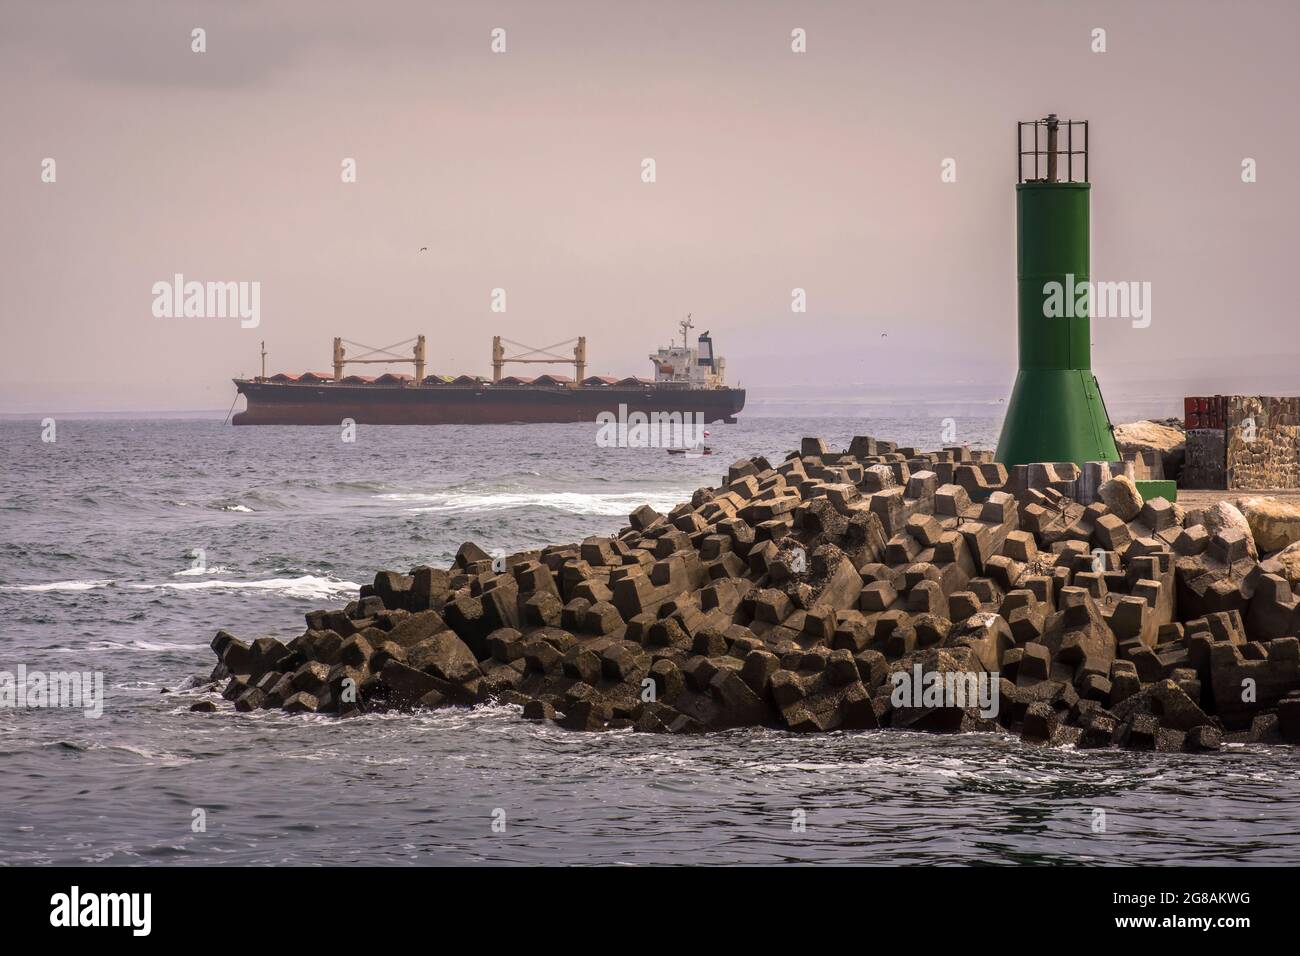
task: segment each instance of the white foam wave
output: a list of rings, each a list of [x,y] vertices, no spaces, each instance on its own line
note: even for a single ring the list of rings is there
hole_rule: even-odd
[[[107,641],[96,642],[90,646],[96,649],[115,650],[140,650],[154,652],[163,652],[175,650],[189,651],[206,646],[202,643],[192,643],[165,642],[136,640],[126,643]]]
[[[210,687],[213,683],[200,675],[189,675],[177,684],[172,690],[175,694],[190,690]]]
[[[195,576],[212,575],[229,573],[227,568],[223,566],[214,566],[210,567],[196,567],[174,572],[172,577],[187,576]]]
[[[40,584],[5,586],[0,589],[6,591],[22,591],[35,592],[66,591],[73,592],[90,590],[109,586],[113,584],[113,580],[73,580]]]
[[[227,590],[251,590],[281,592],[289,597],[315,600],[330,598],[358,591],[360,584],[312,575],[288,578],[274,578],[254,581],[207,580],[201,581],[130,585],[134,588],[142,590],[161,589],[182,591]]]
[[[221,507],[221,510],[230,512],[253,513],[253,509],[250,508],[241,504],[236,504],[234,505],[225,505]]]
[[[425,494],[415,493],[395,493],[376,496],[383,499],[415,505],[410,510],[416,513],[483,513],[525,508],[547,508],[573,514],[618,517],[625,517],[644,503],[658,510],[669,510],[690,497],[690,491],[660,491],[644,493],[592,494],[573,492],[533,493],[492,493],[446,492]]]
[[[135,590],[150,590],[161,589],[181,591],[224,590],[246,590],[277,591],[294,598],[313,599],[326,599],[358,592],[360,584],[306,574],[296,577],[275,578],[253,581],[210,580],[194,581],[172,581],[155,584],[130,584],[125,586]],[[115,585],[113,580],[78,580],[25,585],[2,586],[0,591],[50,592],[78,592]],[[214,569],[206,573],[224,573],[225,569]],[[191,572],[177,572],[185,576]]]

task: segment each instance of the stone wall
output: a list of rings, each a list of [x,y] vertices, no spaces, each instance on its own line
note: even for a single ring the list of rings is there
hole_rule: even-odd
[[[1258,396],[1217,396],[1221,419],[1217,414],[1211,423],[1220,427],[1188,428],[1186,461],[1181,483],[1184,487],[1236,490],[1280,489],[1300,487],[1300,397],[1281,398]]]
[[[1259,489],[1300,487],[1300,398],[1281,398],[1237,396],[1229,401],[1226,457],[1227,489]]]

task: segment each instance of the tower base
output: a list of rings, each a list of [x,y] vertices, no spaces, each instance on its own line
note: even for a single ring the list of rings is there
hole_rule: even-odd
[[[1040,462],[1061,462],[1114,461],[1120,458],[1106,410],[1091,370],[1034,368],[1019,371],[1004,420],[995,459],[1008,466]]]

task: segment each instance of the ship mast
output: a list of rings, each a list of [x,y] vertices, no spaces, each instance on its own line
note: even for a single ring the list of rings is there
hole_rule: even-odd
[[[683,347],[689,350],[689,331],[693,326],[690,312],[685,319],[679,323],[683,338]]]

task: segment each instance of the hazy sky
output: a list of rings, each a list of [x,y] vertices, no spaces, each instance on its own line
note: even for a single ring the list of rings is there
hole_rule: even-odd
[[[430,371],[488,373],[492,333],[540,346],[585,333],[591,373],[649,374],[648,353],[667,342],[684,312],[712,331],[733,381],[749,386],[821,383],[879,391],[895,384],[1010,383],[1015,371],[1014,122],[1051,113],[1092,121],[1093,278],[1151,282],[1152,325],[1094,322],[1094,368],[1114,392],[1151,369],[1175,391],[1300,389],[1300,318],[1291,289],[1300,234],[1298,10],[1296,2],[784,2],[430,2],[189,2],[174,0],[4,0],[0,10],[2,412],[226,408],[234,394],[230,377],[258,370],[258,342],[267,340],[270,370],[328,369],[332,335],[381,346],[424,331],[430,338]],[[155,319],[151,286],[180,272],[189,280],[261,282],[261,327],[245,330],[236,319]],[[807,289],[808,314],[791,314],[792,288]],[[507,290],[507,313],[489,311],[492,288]],[[1241,182],[1242,158],[1257,160],[1258,182]],[[356,158],[357,183],[341,182],[343,158]],[[190,52],[193,28],[206,30],[207,53]],[[940,163],[954,157],[958,181],[941,183]],[[791,52],[792,29],[806,30],[807,53]],[[489,49],[495,27],[506,29],[506,54]],[[56,159],[57,182],[41,182],[44,158]],[[656,183],[640,180],[645,157],[656,160]],[[1091,52],[1096,27],[1106,30],[1106,53]]]

